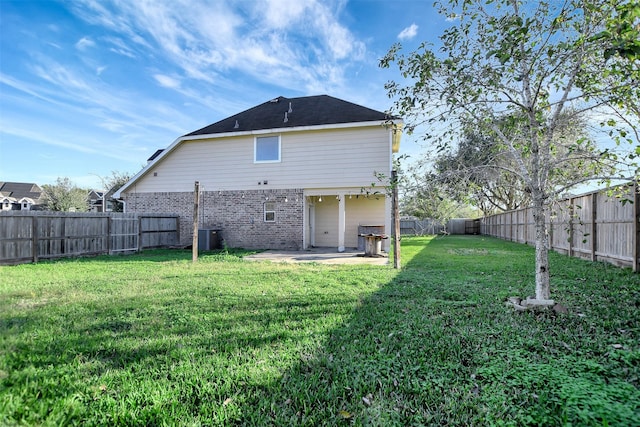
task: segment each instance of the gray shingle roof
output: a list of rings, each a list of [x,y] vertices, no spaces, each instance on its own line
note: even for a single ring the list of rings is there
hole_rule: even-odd
[[[385,113],[326,95],[291,98],[279,97],[266,102],[190,133],[184,136],[192,136],[271,129],[351,123],[387,120],[393,118]]]
[[[7,182],[0,182],[0,192],[5,196],[9,196],[17,199],[18,200],[24,197],[30,198],[37,202],[40,198],[42,194],[42,190],[37,184],[33,183]]]

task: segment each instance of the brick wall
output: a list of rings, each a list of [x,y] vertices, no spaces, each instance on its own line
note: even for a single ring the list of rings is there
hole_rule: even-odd
[[[199,228],[218,229],[226,246],[234,248],[300,250],[303,244],[303,189],[298,189],[285,190],[225,191],[205,191],[200,194]],[[126,211],[141,213],[171,213],[180,215],[180,245],[188,245],[192,243],[193,214],[194,198],[193,192],[158,192],[154,193],[128,193],[123,195],[126,202]],[[275,202],[275,222],[264,222],[264,202]]]

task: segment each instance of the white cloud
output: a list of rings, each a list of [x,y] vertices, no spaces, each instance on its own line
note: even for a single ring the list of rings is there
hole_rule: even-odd
[[[414,38],[417,34],[418,29],[419,27],[414,23],[407,27],[400,32],[397,37],[401,40],[409,40]]]
[[[31,96],[25,99],[37,98],[42,101],[31,101],[23,109],[36,111],[41,108],[47,108],[51,111],[66,111],[66,115],[83,117],[82,122],[87,125],[95,124],[125,137],[138,134],[149,135],[155,132],[168,133],[174,135],[184,131],[184,127],[175,125],[174,120],[184,124],[190,123],[190,118],[174,109],[160,111],[161,104],[156,100],[142,98],[139,93],[133,93],[124,89],[115,90],[98,78],[69,66],[64,66],[47,57],[39,57],[37,63],[32,66],[31,71],[41,79],[30,83],[0,74],[0,83]],[[123,124],[120,126],[112,126],[115,122]],[[148,105],[142,110],[139,105]],[[108,144],[104,149],[112,149]]]
[[[76,91],[83,92],[89,89],[82,77],[78,75],[68,68],[57,63],[48,61],[46,65],[42,63],[33,65],[32,69],[35,74],[42,79],[47,81],[52,84],[63,87],[67,92]]]
[[[180,82],[179,80],[169,76],[161,74],[156,74],[152,76],[154,77],[154,78],[161,86],[172,89],[176,89],[180,87]]]
[[[266,0],[258,7],[247,7],[221,0],[210,2],[179,0],[171,2],[145,1],[105,3],[94,0],[84,0],[73,7],[74,13],[91,24],[103,26],[115,33],[110,36],[111,50],[120,54],[133,57],[135,52],[124,45],[145,46],[145,50],[136,50],[135,56],[152,55],[154,60],[165,61],[181,70],[186,77],[208,83],[214,93],[221,79],[219,75],[230,72],[250,75],[258,83],[265,83],[295,90],[305,90],[310,87],[328,87],[337,90],[344,81],[344,70],[354,63],[363,61],[366,56],[366,45],[338,20],[338,14],[344,3],[340,0],[317,1],[313,0]],[[165,87],[179,88],[166,79],[160,82]],[[183,90],[188,81],[182,80]]]
[[[108,49],[114,53],[128,57],[133,59],[136,58],[135,52],[120,38],[116,37],[106,37],[104,40],[114,46]]]
[[[106,153],[101,150],[92,148],[85,142],[74,143],[70,142],[66,139],[52,136],[50,132],[42,132],[37,129],[32,128],[29,131],[29,125],[17,123],[17,125],[13,126],[17,122],[13,122],[2,129],[2,133],[4,134],[22,138],[48,145],[55,146],[83,153],[94,154],[99,154],[120,160],[124,160],[127,158],[122,154],[114,154]]]
[[[74,45],[77,49],[82,51],[90,47],[91,47],[95,46],[95,42],[89,38],[87,37],[83,37]]]
[[[330,10],[325,6],[318,6],[313,13],[315,22],[320,34],[325,41],[330,50],[333,55],[333,59],[339,59],[351,58],[357,60],[363,59],[365,49],[365,45],[354,37],[349,30],[337,21]]]

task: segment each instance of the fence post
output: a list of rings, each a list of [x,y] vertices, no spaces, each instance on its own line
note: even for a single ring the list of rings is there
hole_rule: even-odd
[[[511,211],[509,214],[509,222],[511,222],[510,226],[509,235],[509,240],[513,241],[512,242],[516,239],[513,238],[513,215],[514,211]]]
[[[68,244],[68,239],[66,233],[66,217],[61,215],[61,235],[60,233],[61,241],[61,249],[60,253],[62,254],[66,254],[69,245]]]
[[[640,272],[640,224],[640,195],[639,193],[640,189],[637,180],[632,187],[634,204],[634,212],[633,219],[634,223],[633,227],[633,240],[634,238],[633,247],[633,271],[637,273]]]
[[[597,249],[597,210],[598,192],[593,192],[592,195],[591,206],[592,210],[591,219],[591,261],[596,261],[597,259],[596,253]]]
[[[174,219],[175,228],[176,234],[176,239],[175,243],[176,245],[180,244],[180,231],[179,216],[175,216]]]
[[[141,252],[143,248],[142,235],[142,215],[136,215],[138,231],[138,247],[137,252]]]
[[[111,242],[112,236],[111,238],[112,230],[112,214],[110,213],[107,217],[107,233],[106,231],[107,237],[106,235],[107,242],[106,247],[106,251],[108,255],[111,255]]]
[[[32,253],[33,263],[37,263],[38,261],[38,245],[39,247],[38,238],[38,227],[37,216],[33,214],[32,219]]]
[[[522,223],[524,228],[523,232],[523,236],[524,244],[528,244],[528,227],[529,229],[528,220],[528,208],[524,208],[522,211],[523,218],[522,219]]]
[[[569,203],[569,207],[568,230],[568,255],[569,257],[573,257],[573,232],[574,202],[574,198],[571,198]]]

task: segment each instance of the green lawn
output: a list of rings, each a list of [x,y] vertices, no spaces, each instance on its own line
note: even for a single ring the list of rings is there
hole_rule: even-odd
[[[392,426],[425,425],[640,425],[640,276],[625,270],[551,254],[552,296],[568,308],[569,314],[516,312],[503,305],[507,297],[533,294],[533,249],[485,237],[404,238],[402,272],[383,266],[255,263],[242,260],[243,251],[205,254],[195,265],[186,251],[151,251],[129,257],[101,257],[0,268],[0,425],[369,425]]]

